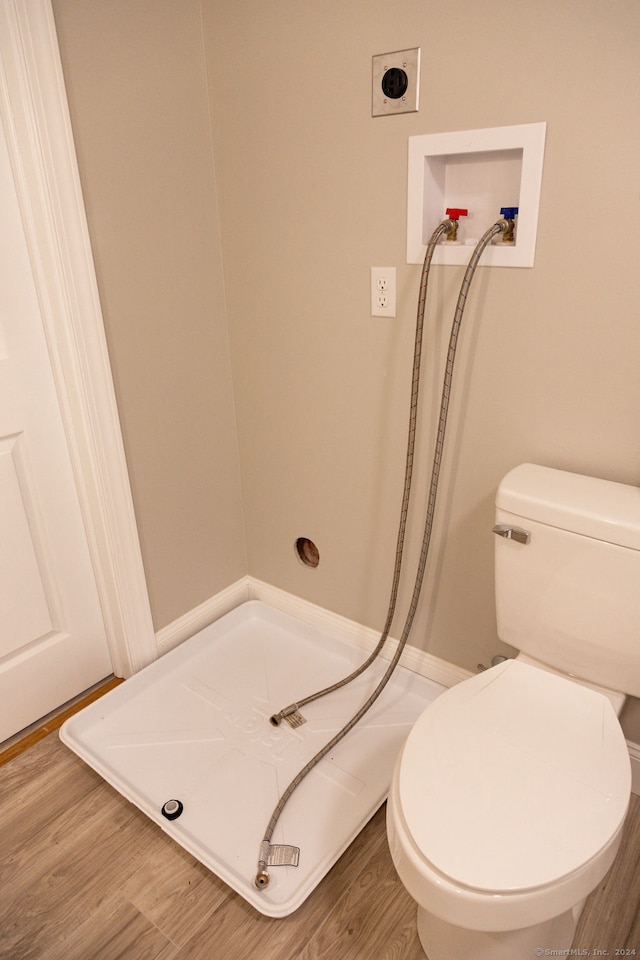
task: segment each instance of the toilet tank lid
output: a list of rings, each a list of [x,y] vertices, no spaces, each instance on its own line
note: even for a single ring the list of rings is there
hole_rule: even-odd
[[[608,481],[533,464],[525,463],[511,470],[500,483],[496,496],[496,507],[530,520],[557,527],[564,530],[640,551],[640,487]]]

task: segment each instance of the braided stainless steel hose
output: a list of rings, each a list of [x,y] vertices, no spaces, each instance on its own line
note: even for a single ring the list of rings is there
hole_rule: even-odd
[[[282,795],[271,816],[261,844],[255,883],[261,890],[269,884],[268,853],[275,827],[288,800],[305,777],[350,731],[374,704],[386,686],[405,648],[414,619],[422,587],[432,533],[451,391],[459,331],[471,282],[483,251],[495,236],[513,229],[513,221],[504,219],[495,223],[478,241],[465,272],[459,294],[451,330],[443,383],[440,408],[421,551],[411,602],[397,648],[387,669],[373,692],[357,712],[325,746],[312,757],[291,782]],[[450,221],[445,221],[434,231],[426,252],[421,283],[418,308],[407,458],[405,470],[405,485],[392,590],[386,624],[375,650],[362,666],[346,678],[282,711],[282,716],[302,705],[338,689],[361,674],[376,658],[388,636],[396,605],[411,482],[420,373],[422,333],[429,268],[437,240],[445,232]]]
[[[401,572],[406,527],[412,480],[419,392],[425,308],[430,268],[435,249],[441,237],[457,228],[457,220],[446,219],[440,223],[432,235],[428,243],[423,263],[419,293],[416,322],[407,446],[402,504],[397,539],[394,570],[386,621],[376,647],[365,661],[354,671],[344,678],[329,686],[305,697],[288,706],[271,716],[270,721],[274,726],[293,714],[301,707],[339,689],[361,675],[377,658],[384,646],[389,634],[395,613]]]

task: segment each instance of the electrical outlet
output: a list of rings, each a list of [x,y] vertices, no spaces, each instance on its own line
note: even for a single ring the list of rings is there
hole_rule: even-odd
[[[374,56],[372,60],[372,117],[412,112],[417,112],[419,107],[420,57],[420,47]]]
[[[396,267],[371,267],[371,316],[396,318]]]

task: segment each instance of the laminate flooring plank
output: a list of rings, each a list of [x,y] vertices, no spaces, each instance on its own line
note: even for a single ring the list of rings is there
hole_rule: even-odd
[[[100,785],[102,779],[85,765],[83,770],[79,769],[74,756],[70,751],[62,752],[56,737],[49,737],[0,768],[0,798],[13,798],[12,802],[3,802],[0,835],[0,860],[28,840],[32,841],[39,831],[56,822],[69,806],[85,797]]]
[[[424,955],[418,939],[416,925],[416,906],[398,878],[385,846],[376,856],[371,858],[361,871],[357,873],[349,888],[331,911],[326,920],[312,936],[298,955],[301,960],[332,960],[337,957],[353,960],[369,960],[373,956],[378,960],[420,960]]]
[[[37,957],[66,930],[72,929],[90,918],[92,914],[127,877],[143,863],[153,839],[153,824],[104,783],[96,783],[91,791],[68,805],[58,817],[41,826],[27,842],[16,842],[12,851],[0,861],[0,885],[4,894],[0,899],[0,956],[13,959],[24,944],[31,944],[32,957]],[[32,798],[22,806],[26,819],[31,817],[30,806],[36,801]],[[46,793],[37,799],[38,804],[48,802]],[[39,752],[47,741],[32,748]],[[20,804],[20,791],[13,799]],[[5,850],[12,841],[4,841]]]
[[[178,946],[184,945],[198,928],[233,894],[228,886],[169,837],[158,830],[153,846],[153,852],[122,886],[122,895],[151,922],[161,930],[165,936]]]
[[[610,871],[598,887],[588,898],[574,938],[574,948],[590,951],[591,955],[597,950],[607,950],[609,956],[615,960],[616,951],[634,950],[635,954],[627,955],[640,957],[640,795],[632,795],[619,852]]]
[[[42,837],[42,842],[28,852],[28,856],[17,856],[1,866],[3,896],[0,900],[0,929],[1,955],[13,959],[19,943],[31,944],[33,958],[40,956],[50,942],[58,940],[64,932],[90,920],[94,913],[127,876],[127,872],[143,860],[144,852],[136,847],[144,833],[139,824],[128,824],[120,818],[105,823],[105,805],[101,803],[97,817],[88,815],[84,830],[52,837]]]
[[[179,950],[172,960],[211,960],[218,957],[233,960],[244,958],[248,960],[269,960],[277,956],[294,958],[296,954],[286,951],[291,918],[275,920],[260,915],[238,895],[233,892],[225,904],[195,930],[187,942]]]
[[[39,960],[172,960],[177,948],[151,923],[123,898],[117,896],[106,901],[92,914],[91,918],[73,930],[69,930],[57,942],[47,946],[39,956]]]
[[[194,935],[176,956],[176,960],[210,960],[212,942],[225,960],[242,960],[259,956],[261,960],[288,960],[301,957],[309,940],[326,921],[334,907],[348,891],[354,880],[371,860],[387,852],[384,828],[384,809],[381,809],[358,836],[319,885],[293,914],[279,919],[261,915],[235,893]],[[341,954],[334,953],[331,960],[341,960]],[[366,960],[376,958],[377,944],[376,949]]]
[[[84,901],[88,901],[91,888],[99,886],[98,873],[102,878],[102,883],[109,883],[124,871],[127,876],[143,862],[145,854],[144,845],[152,836],[151,824],[143,817],[132,819],[128,804],[115,794],[97,787],[89,794],[66,809],[59,817],[37,833],[31,842],[17,846],[9,856],[0,861],[0,870],[4,886],[10,885],[15,896],[28,896],[29,892],[44,884],[54,889],[56,885],[64,886],[67,897],[77,888],[82,890]],[[0,897],[0,918],[2,917],[3,903]]]
[[[640,902],[636,906],[636,913],[625,944],[625,947],[635,952],[626,954],[628,956],[632,956],[636,957],[640,956]]]

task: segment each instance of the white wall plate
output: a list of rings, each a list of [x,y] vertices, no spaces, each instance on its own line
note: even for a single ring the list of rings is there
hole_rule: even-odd
[[[460,220],[459,245],[439,244],[432,262],[443,264],[467,264],[476,242],[492,224],[500,220],[500,207],[518,207],[516,242],[509,245],[498,244],[487,247],[480,261],[481,265],[494,266],[530,267],[534,265],[546,130],[546,122],[409,137],[408,165],[407,263],[422,263],[429,237],[445,216],[446,207],[468,208],[469,216]]]

